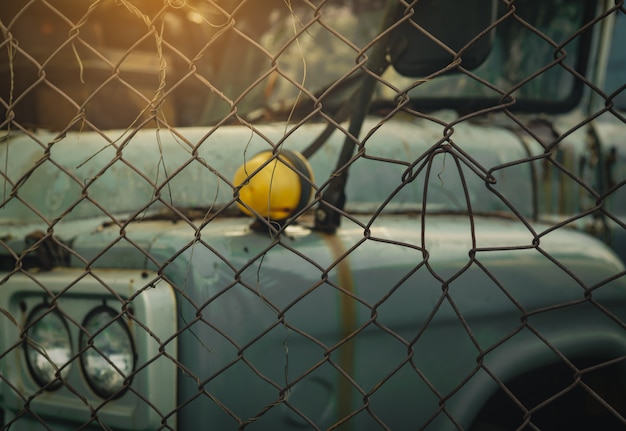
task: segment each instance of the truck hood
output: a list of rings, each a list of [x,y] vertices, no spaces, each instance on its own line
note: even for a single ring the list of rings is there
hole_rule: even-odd
[[[324,128],[323,124],[308,124],[294,128],[283,125],[237,126],[167,130],[112,131],[105,134],[93,132],[69,132],[62,137],[46,132],[27,134],[13,132],[5,138],[0,151],[0,165],[7,167],[0,216],[0,236],[20,225],[52,226],[59,235],[65,226],[78,220],[95,219],[107,222],[139,215],[143,216],[166,211],[167,207],[217,209],[234,205],[232,178],[237,168],[259,151],[275,148],[301,151],[314,141]],[[527,157],[526,151],[515,134],[503,128],[462,123],[451,129],[427,120],[392,120],[380,125],[374,117],[365,124],[364,133],[374,131],[365,141],[365,157],[361,157],[351,166],[347,192],[349,209],[360,212],[376,210],[397,188],[397,195],[385,206],[393,211],[421,208],[425,184],[430,184],[428,210],[466,211],[467,203],[460,187],[460,174],[455,162],[460,159],[476,212],[505,210],[509,207],[491,193],[486,193],[487,177],[491,174],[498,179],[498,191],[510,198],[517,208],[530,209],[532,194],[529,169],[526,165],[499,170],[504,164]],[[324,146],[310,158],[317,185],[323,187],[334,169],[345,135],[337,130]],[[428,161],[428,150],[443,141],[448,134],[450,142],[472,156],[473,160],[441,154]],[[426,169],[409,183],[409,179],[424,162],[431,164],[430,178],[426,178]]]
[[[128,224],[122,228],[112,225],[77,236],[73,242],[72,266],[96,268],[129,268],[153,271],[176,287],[183,296],[180,306],[192,320],[198,304],[212,304],[205,309],[217,319],[239,319],[246,322],[246,315],[265,316],[274,324],[276,316],[267,305],[286,311],[296,304],[290,315],[303,325],[316,325],[311,331],[337,334],[337,312],[322,322],[312,316],[325,304],[340,307],[342,293],[359,297],[358,325],[368,321],[374,306],[381,315],[388,309],[394,327],[404,324],[415,328],[415,315],[425,319],[449,289],[467,318],[486,318],[490,314],[519,314],[521,309],[533,310],[582,299],[598,286],[595,298],[625,298],[624,286],[604,286],[614,275],[625,271],[622,263],[602,242],[574,230],[540,231],[535,234],[518,221],[476,216],[471,224],[466,216],[426,215],[426,221],[415,215],[382,215],[367,230],[357,224],[345,224],[334,236],[312,231],[306,223],[289,226],[280,237],[252,230],[249,222],[240,218],[221,218],[202,226],[202,222],[147,221]],[[453,309],[445,308],[443,315],[455,320]],[[427,225],[422,236],[422,220]],[[243,323],[238,329],[248,331]]]

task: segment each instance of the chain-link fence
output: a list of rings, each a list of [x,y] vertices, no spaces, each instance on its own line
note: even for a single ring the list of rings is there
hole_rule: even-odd
[[[623,1],[521,0],[262,0],[10,0],[0,7],[0,174],[0,427],[4,430],[391,429],[552,430],[575,429],[626,430],[626,144],[626,8]]]

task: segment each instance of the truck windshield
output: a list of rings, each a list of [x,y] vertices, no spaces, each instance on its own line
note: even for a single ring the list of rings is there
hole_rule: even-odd
[[[509,102],[510,98],[515,98],[515,108],[537,112],[571,109],[578,100],[581,88],[574,74],[582,69],[586,53],[587,34],[577,32],[589,17],[591,2],[530,0],[515,3],[515,14],[503,19],[496,27],[493,49],[483,64],[473,71],[457,71],[433,79],[401,77],[392,67],[387,70],[375,96],[378,100],[392,102],[399,92],[407,91],[413,105],[426,109],[476,109],[477,105],[486,106]],[[358,55],[354,47],[363,48],[375,38],[379,28],[383,4],[372,2],[366,7],[355,2],[330,2],[321,9],[321,17],[317,23],[308,27],[295,42],[289,43],[302,24],[314,19],[314,10],[300,11],[296,22],[291,15],[276,14],[269,31],[258,39],[270,53],[277,53],[287,46],[276,60],[279,75],[270,85],[271,92],[265,92],[265,107],[289,109],[293,100],[306,97],[301,86],[315,95],[354,69]],[[330,93],[326,101],[331,105],[344,99],[345,95],[339,91],[336,102]],[[497,17],[503,17],[510,12],[500,3]],[[353,46],[340,39],[337,34],[348,37]]]
[[[86,123],[100,129],[127,128],[138,123],[138,118],[158,108],[169,126],[204,126],[242,118],[250,121],[271,122],[297,118],[294,104],[311,103],[323,93],[322,107],[330,113],[350,96],[345,89],[359,72],[356,64],[364,49],[371,54],[371,43],[378,34],[386,2],[381,0],[330,0],[315,8],[310,2],[273,0],[265,2],[203,2],[187,1],[179,8],[162,9],[162,2],[138,1],[135,10],[125,6],[125,2],[104,0],[89,8],[89,2],[56,1],[54,9],[46,3],[17,0],[0,10],[0,19],[9,26],[3,36],[15,49],[0,52],[0,75],[12,79],[3,79],[0,88],[2,119],[13,118],[22,126],[51,129],[84,128]],[[433,79],[405,78],[388,68],[374,97],[381,103],[392,103],[399,93],[407,92],[413,105],[422,109],[474,109],[478,106],[493,106],[515,100],[513,108],[541,112],[570,109],[577,101],[582,86],[574,75],[584,67],[589,32],[578,33],[595,2],[526,0],[507,9],[500,1],[493,48],[485,62],[474,71],[459,70]],[[2,128],[8,127],[9,121],[3,121]]]

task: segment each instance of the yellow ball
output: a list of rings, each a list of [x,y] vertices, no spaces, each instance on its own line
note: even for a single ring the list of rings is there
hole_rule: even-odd
[[[308,161],[298,152],[287,150],[282,150],[277,158],[272,159],[273,154],[270,150],[259,153],[245,163],[236,171],[233,181],[236,187],[240,187],[238,207],[246,214],[276,221],[282,221],[300,211],[309,203],[312,193],[313,173]],[[302,172],[304,178],[294,171]]]

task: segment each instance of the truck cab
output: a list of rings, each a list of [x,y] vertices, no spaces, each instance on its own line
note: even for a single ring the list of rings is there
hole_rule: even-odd
[[[4,50],[0,64],[0,170],[4,185],[0,209],[0,428],[36,430],[361,429],[490,430],[622,429],[626,423],[626,270],[624,186],[626,179],[624,36],[626,13],[623,5],[610,1],[422,1],[409,5],[394,1],[242,1],[198,2],[101,1],[78,6],[70,1],[30,2],[19,0],[0,11]]]

